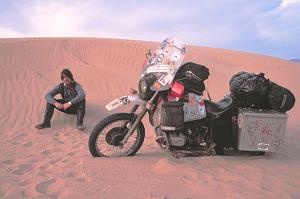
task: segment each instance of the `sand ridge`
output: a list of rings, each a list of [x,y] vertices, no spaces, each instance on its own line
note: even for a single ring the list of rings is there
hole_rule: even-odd
[[[285,144],[278,153],[257,157],[223,157],[219,156],[175,159],[169,153],[161,151],[154,141],[154,131],[145,117],[146,136],[144,144],[136,156],[128,158],[92,158],[87,147],[88,135],[97,122],[110,113],[104,109],[104,105],[117,97],[129,94],[130,87],[137,88],[141,67],[148,49],[155,50],[158,44],[151,42],[110,39],[82,38],[23,38],[21,39],[0,39],[0,95],[1,99],[0,122],[0,198],[145,198],[149,199],[219,198],[299,198],[300,175],[299,168],[300,139],[299,134],[300,125],[299,104],[297,99],[300,95],[299,84],[299,64],[276,58],[252,53],[196,46],[187,46],[187,55],[184,61],[193,61],[207,66],[210,70],[209,79],[205,82],[210,94],[215,101],[220,100],[229,90],[228,83],[232,75],[240,71],[263,72],[273,81],[290,89],[296,95],[296,105],[290,112]],[[44,96],[54,85],[59,83],[61,70],[66,67],[70,68],[75,78],[85,89],[87,96],[87,114],[85,118],[87,129],[83,132],[73,129],[77,119],[73,116],[55,112],[52,121],[52,128],[43,130],[34,129],[34,125],[42,120],[45,104]]]

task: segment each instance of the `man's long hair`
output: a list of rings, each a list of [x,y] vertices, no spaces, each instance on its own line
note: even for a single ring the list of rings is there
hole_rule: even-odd
[[[61,73],[61,80],[63,80],[63,75],[64,75],[69,78],[70,78],[73,83],[74,80],[73,75],[71,71],[68,69],[63,69]]]

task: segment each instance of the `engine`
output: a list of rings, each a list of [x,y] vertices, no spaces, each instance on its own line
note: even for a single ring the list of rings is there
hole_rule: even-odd
[[[170,129],[172,128],[167,128],[163,125],[159,128],[161,133],[168,143],[169,146],[178,149],[191,151],[192,150],[198,150],[209,145],[210,139],[210,137],[209,130],[207,126],[207,122],[206,118],[201,120],[197,120],[188,122],[184,122],[182,128],[178,129],[178,122],[177,125],[177,130],[174,126],[172,130]],[[175,113],[172,117],[176,117]]]

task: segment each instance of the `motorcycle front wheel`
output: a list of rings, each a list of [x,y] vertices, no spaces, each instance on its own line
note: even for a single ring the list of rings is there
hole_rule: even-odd
[[[128,113],[116,113],[105,118],[98,123],[92,131],[89,137],[89,150],[93,157],[120,157],[131,156],[135,155],[142,145],[144,141],[145,135],[145,131],[144,126],[141,121],[138,126],[130,137],[124,145],[120,145],[120,141],[122,141],[129,129],[128,128],[133,121],[135,115]]]

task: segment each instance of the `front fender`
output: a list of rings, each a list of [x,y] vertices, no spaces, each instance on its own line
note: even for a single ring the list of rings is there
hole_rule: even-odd
[[[116,99],[110,102],[106,105],[105,106],[106,109],[110,111],[121,107],[126,105],[131,104],[136,105],[134,104],[140,105],[142,106],[146,104],[146,101],[141,99],[138,95],[132,95],[130,96],[123,96]]]

